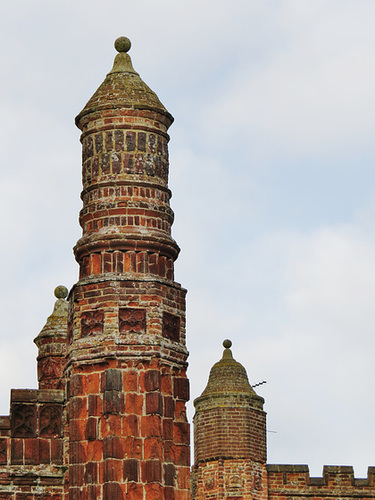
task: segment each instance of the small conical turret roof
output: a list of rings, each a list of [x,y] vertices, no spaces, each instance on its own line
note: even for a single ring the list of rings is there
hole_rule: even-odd
[[[120,109],[129,108],[143,110],[152,110],[166,116],[169,121],[169,125],[173,122],[173,118],[160,101],[156,94],[145,84],[138,73],[134,70],[130,56],[127,52],[130,50],[131,44],[130,40],[125,37],[120,37],[115,42],[115,48],[119,53],[116,55],[113,66],[103,82],[76,118],[76,125],[82,129],[82,119],[86,116],[92,113],[108,109]]]
[[[39,334],[34,340],[34,342],[39,348],[47,338],[52,342],[60,341],[62,338],[66,339],[67,333],[68,303],[65,299],[68,295],[68,291],[66,287],[62,285],[59,285],[54,292],[56,300],[52,314],[48,317],[45,325]]]
[[[225,348],[221,360],[213,365],[210,372],[208,383],[201,396],[201,397],[210,396],[218,394],[222,395],[223,393],[234,394],[242,393],[250,395],[256,395],[249,382],[246,371],[242,364],[241,364],[234,359],[230,348],[232,344],[230,340],[226,340],[222,343]]]
[[[249,398],[256,402],[256,406],[263,405],[264,401],[262,397],[258,396],[250,384],[248,378],[246,371],[243,365],[235,360],[231,350],[232,342],[228,340],[223,341],[224,351],[221,360],[215,363],[211,369],[207,385],[202,394],[194,402],[195,405],[201,401],[207,401],[212,399],[229,397],[244,396]]]

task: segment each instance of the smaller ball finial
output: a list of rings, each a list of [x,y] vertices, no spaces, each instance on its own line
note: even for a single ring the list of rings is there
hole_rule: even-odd
[[[60,285],[55,288],[54,293],[55,297],[59,299],[65,299],[68,295],[68,290],[65,286],[61,285]]]
[[[124,52],[125,53],[129,51],[131,47],[131,42],[128,37],[121,36],[115,40],[114,45],[115,49],[120,53]]]
[[[227,349],[229,349],[232,345],[232,344],[231,340],[227,339],[223,341],[223,347]]]

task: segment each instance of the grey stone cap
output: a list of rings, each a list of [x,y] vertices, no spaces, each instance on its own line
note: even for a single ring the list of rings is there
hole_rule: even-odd
[[[63,403],[65,400],[65,391],[61,390],[45,389],[46,390],[28,389],[11,389],[11,402],[21,402],[25,403],[40,402],[46,402]]]
[[[302,464],[293,465],[291,464],[267,464],[267,471],[269,472],[282,473],[286,472],[289,473],[309,473],[309,469],[308,465]]]

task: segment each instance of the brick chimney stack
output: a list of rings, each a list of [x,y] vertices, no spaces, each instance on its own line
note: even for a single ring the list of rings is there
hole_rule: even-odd
[[[139,500],[188,500],[190,496],[189,461],[189,425],[186,418],[185,404],[189,397],[189,388],[186,376],[187,352],[185,345],[185,291],[174,279],[174,264],[180,249],[170,235],[174,216],[169,204],[171,193],[168,187],[168,129],[174,119],[134,69],[129,55],[130,41],[122,36],[114,42],[117,53],[112,70],[75,120],[82,133],[81,140],[83,149],[82,168],[83,185],[80,221],[83,233],[74,250],[80,269],[80,279],[70,293],[66,377],[68,381],[69,448],[69,500]]]
[[[238,500],[264,500],[268,499],[267,488],[266,455],[266,415],[263,409],[264,399],[257,395],[249,383],[245,368],[233,358],[230,348],[232,344],[228,339],[223,342],[225,348],[222,359],[212,367],[207,385],[201,396],[194,400],[195,411],[194,422],[194,453],[195,457],[193,490],[195,500],[231,498]]]

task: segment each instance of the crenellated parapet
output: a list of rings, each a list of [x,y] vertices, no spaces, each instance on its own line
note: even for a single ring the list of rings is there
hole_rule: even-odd
[[[280,465],[268,464],[267,468],[269,500],[281,500],[301,498],[303,497],[324,499],[341,498],[355,499],[353,498],[370,499],[375,498],[375,467],[369,467],[367,478],[354,478],[354,471],[352,466],[323,466],[323,477],[311,477],[308,465]]]

